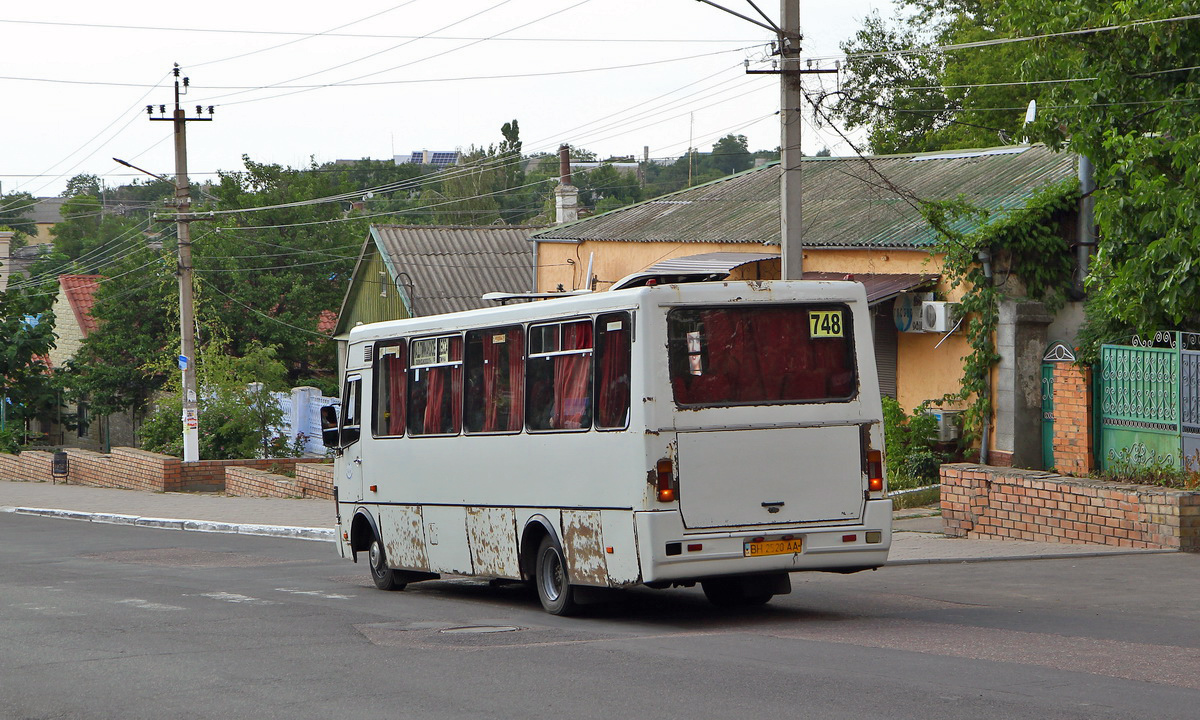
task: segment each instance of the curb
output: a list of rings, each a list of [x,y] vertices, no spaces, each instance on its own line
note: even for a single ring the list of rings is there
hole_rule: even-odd
[[[1178,553],[1181,551],[1170,549],[1115,549],[1111,551],[1106,551],[1071,553],[1045,553],[1041,554],[985,556],[950,558],[931,558],[896,560],[888,560],[883,567],[891,567],[936,564],[969,564],[991,562],[1001,562],[1031,560],[1055,560],[1120,556],[1127,555],[1162,554]]]
[[[313,528],[256,524],[243,524],[212,521],[146,517],[108,513],[96,513],[46,508],[16,507],[0,507],[0,512],[110,524],[130,525],[139,527],[217,533],[237,534],[332,542],[335,538],[333,528]]]

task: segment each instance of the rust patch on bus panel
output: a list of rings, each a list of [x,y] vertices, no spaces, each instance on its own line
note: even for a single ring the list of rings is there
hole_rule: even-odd
[[[563,510],[562,514],[563,548],[566,555],[570,580],[574,584],[596,586],[608,586],[608,575],[601,526],[601,515],[599,511],[581,511]]]
[[[400,506],[389,508],[379,517],[380,528],[390,565],[406,569],[426,571],[430,568],[426,549],[423,528],[423,516],[420,506]]]
[[[467,531],[473,565],[475,574],[489,576],[512,578],[520,578],[519,560],[516,552],[517,538],[515,511],[507,508],[468,507],[466,518]]]

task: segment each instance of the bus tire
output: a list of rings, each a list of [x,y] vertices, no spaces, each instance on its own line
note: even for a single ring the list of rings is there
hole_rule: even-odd
[[[701,585],[706,598],[713,606],[724,609],[742,607],[762,606],[773,598],[775,593],[765,592],[758,588],[751,588],[744,578],[716,578],[702,581]]]
[[[552,536],[546,535],[540,542],[535,561],[535,584],[540,602],[546,612],[553,615],[564,616],[572,614],[576,608],[574,589],[570,584],[564,556],[559,545]]]
[[[381,541],[378,536],[374,536],[368,550],[368,563],[373,582],[378,589],[389,591],[403,590],[407,584],[402,578],[401,574],[388,566],[385,551]]]

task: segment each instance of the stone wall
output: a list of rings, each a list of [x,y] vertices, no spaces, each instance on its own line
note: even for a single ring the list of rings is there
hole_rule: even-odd
[[[1080,544],[1088,543],[1137,548],[1152,548],[1200,551],[1200,491],[1173,490],[1149,486],[1118,484],[1083,478],[1066,477],[1046,472],[963,464],[941,466],[941,504],[944,533],[954,537],[1015,539]]]

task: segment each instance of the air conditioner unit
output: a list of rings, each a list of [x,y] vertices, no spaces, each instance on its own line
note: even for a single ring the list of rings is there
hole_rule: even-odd
[[[937,419],[937,431],[935,439],[939,442],[946,442],[958,439],[961,433],[960,410],[931,410],[927,413]]]
[[[961,318],[961,304],[942,301],[929,301],[921,304],[922,323],[926,332],[949,332],[955,329]]]

